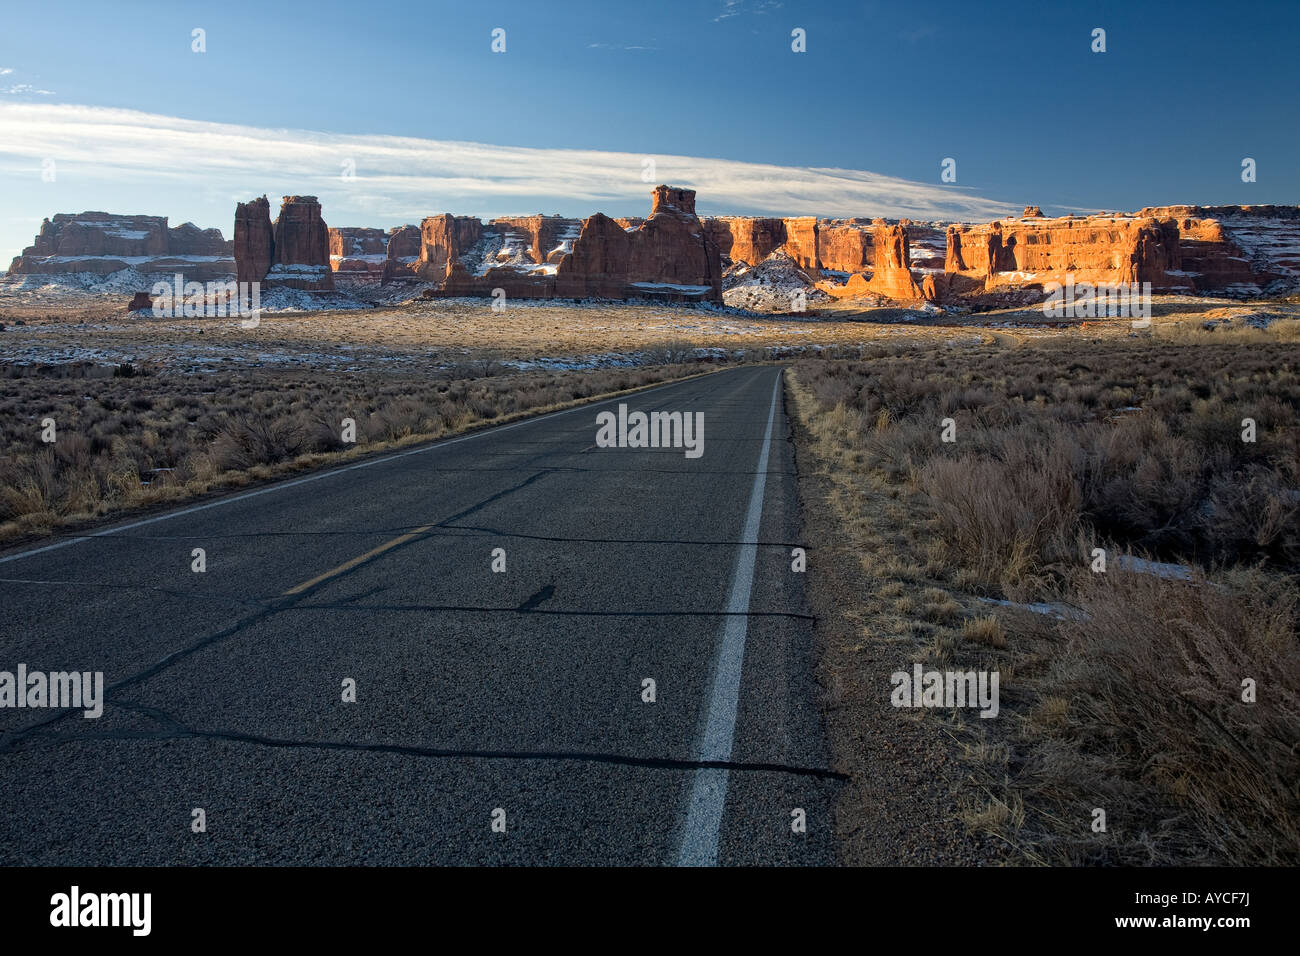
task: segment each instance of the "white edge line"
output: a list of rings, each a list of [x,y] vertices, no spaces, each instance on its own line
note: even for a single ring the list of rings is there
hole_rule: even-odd
[[[779,370],[773,388],[768,420],[735,563],[714,673],[706,723],[698,751],[699,761],[729,761],[732,755],[747,632],[747,619],[754,576],[772,434],[782,374]],[[717,861],[719,839],[728,786],[728,770],[719,768],[696,769],[678,856],[678,866],[715,866]]]
[[[691,376],[682,380],[670,382],[553,412],[515,422],[482,429],[467,435],[441,440],[412,449],[339,467],[330,468],[304,477],[278,482],[262,488],[84,535],[72,537],[37,548],[0,557],[0,565],[84,542],[96,538],[109,536],[159,522],[230,504],[363,468],[381,464],[409,456],[433,451],[458,443],[572,413],[592,408],[696,380],[705,376]],[[719,372],[733,371],[720,368]]]

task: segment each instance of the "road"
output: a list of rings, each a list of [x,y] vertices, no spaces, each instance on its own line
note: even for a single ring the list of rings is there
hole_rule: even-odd
[[[257,488],[0,558],[0,671],[103,671],[106,703],[98,720],[69,709],[0,708],[0,864],[591,864],[660,865],[822,864],[834,862],[830,812],[842,781],[831,773],[815,697],[812,621],[790,550],[801,543],[793,457],[778,368],[744,366]],[[704,453],[692,459],[680,448],[597,448],[597,412],[629,408],[704,413]],[[205,550],[206,571],[193,571],[193,549]],[[494,549],[504,549],[505,571],[493,571]],[[355,702],[344,702],[344,680],[355,681]],[[654,703],[644,700],[645,679],[654,680]]]

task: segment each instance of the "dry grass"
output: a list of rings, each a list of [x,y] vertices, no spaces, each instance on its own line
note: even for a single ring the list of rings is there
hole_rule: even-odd
[[[311,354],[318,364],[322,359],[367,363],[401,361],[416,354],[425,365],[431,357],[442,362],[493,352],[501,360],[614,353],[642,355],[647,365],[674,348],[708,348],[728,351],[805,348],[811,343],[856,351],[860,342],[873,339],[938,338],[948,333],[941,329],[803,318],[750,316],[706,309],[614,303],[522,302],[499,313],[490,309],[490,300],[431,300],[378,308],[343,311],[264,313],[257,329],[243,329],[238,322],[215,319],[137,319],[124,314],[124,300],[111,307],[49,307],[41,312],[7,305],[0,294],[0,324],[8,326],[0,337],[0,360],[24,357],[30,351],[93,349],[112,354],[175,356],[191,352],[250,361],[260,354]]]
[[[446,436],[472,428],[696,373],[702,366],[676,364],[641,368],[499,374],[502,370],[490,366],[450,368],[421,375],[372,373],[321,374],[308,371],[245,370],[197,376],[158,375],[132,366],[130,374],[83,363],[77,366],[9,367],[0,384],[0,540],[12,540],[154,504],[174,501],[355,456]],[[54,443],[42,442],[42,420],[53,418],[57,429]],[[356,444],[343,442],[343,419],[355,421]]]
[[[870,585],[856,613],[873,640],[896,642],[899,657],[959,668],[993,669],[1001,673],[1002,715],[993,721],[942,714],[972,772],[966,824],[998,835],[1028,863],[1294,863],[1300,860],[1300,612],[1295,595],[1300,556],[1300,348],[1283,336],[1219,330],[1185,338],[1083,344],[1078,338],[1033,347],[875,347],[860,361],[800,362],[790,375],[794,407],[812,439],[810,450],[839,489],[832,499]],[[1121,554],[1180,563],[1191,569],[1192,581],[1119,570]],[[1053,614],[990,606],[985,599],[1040,603]],[[1107,574],[1090,571],[1095,547],[1107,550]],[[1257,441],[1241,441],[1241,419],[1257,421]],[[1092,809],[1106,809],[1107,831],[1092,831]],[[944,418],[956,420],[956,442],[940,441]],[[1257,682],[1257,702],[1241,700],[1246,677]]]
[[[1033,746],[1014,788],[1053,815],[1078,817],[1087,802],[1107,809],[1108,831],[1102,836],[1072,827],[1050,836],[1054,854],[1068,860],[1107,859],[1118,863],[1224,862],[1258,865],[1295,864],[1300,846],[1300,807],[1296,790],[1300,775],[1300,648],[1297,644],[1298,598],[1294,582],[1245,572],[1212,583],[1204,578],[1185,583],[1134,572],[1083,577],[1073,597],[1085,615],[1060,625],[1061,640],[1037,685],[1046,696],[1021,737]],[[1243,680],[1255,681],[1255,703],[1243,701]]]

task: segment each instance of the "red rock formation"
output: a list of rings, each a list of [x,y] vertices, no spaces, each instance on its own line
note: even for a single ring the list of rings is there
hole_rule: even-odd
[[[720,254],[734,262],[743,262],[750,265],[757,265],[786,243],[786,230],[784,220],[775,218],[731,217],[722,217],[704,220],[705,229],[710,238],[719,248]]]
[[[58,214],[43,221],[41,229],[33,244],[24,254],[34,256],[139,257],[143,256],[154,257],[169,254],[167,217],[138,215],[124,216],[92,211],[79,214]]]
[[[959,225],[949,225],[946,230],[947,248],[944,269],[946,273],[964,273],[970,269],[963,255],[963,237],[966,227]]]
[[[1280,282],[1283,292],[1300,286],[1300,206],[1248,205],[1244,206],[1182,206],[1145,208],[1134,215],[1154,217],[1166,227],[1177,228],[1183,271],[1189,273],[1198,291],[1226,291],[1250,294]]]
[[[907,231],[903,225],[887,225],[883,222],[875,227],[873,237],[873,274],[867,288],[873,293],[902,301],[917,301],[924,297],[910,270],[910,258]]]
[[[953,225],[947,229],[946,273],[978,282],[984,291],[992,292],[1048,283],[1150,283],[1154,292],[1223,292],[1254,296],[1266,289],[1282,292],[1300,287],[1300,207],[1289,206],[1147,207],[1134,214],[1106,213],[1082,217],[1010,219],[975,226]],[[968,287],[971,282],[949,283],[951,290]]]
[[[652,192],[652,201],[651,218],[661,212],[666,212],[697,218],[695,208],[696,190],[658,185]]]
[[[557,267],[556,295],[563,297],[623,298],[628,280],[628,265],[630,258],[631,234],[616,221],[597,212],[583,222],[572,253],[563,259]]]
[[[854,219],[850,220],[822,220],[818,222],[817,241],[817,256],[819,268],[829,271],[853,273],[871,270],[874,261],[873,244],[874,233],[865,220]]]
[[[234,226],[234,257],[236,264],[237,282],[262,282],[271,267],[274,256],[274,235],[269,213],[269,201],[263,196],[246,203],[237,203]]]
[[[483,223],[475,217],[460,217],[449,214],[436,215],[422,220],[420,257],[415,267],[416,274],[427,281],[440,282],[446,278],[448,259],[457,259],[464,254],[482,237]]]
[[[846,282],[840,283],[830,279],[824,279],[817,282],[817,287],[835,298],[859,299],[878,298],[870,285],[870,280],[867,274],[859,272],[850,274]]]
[[[584,221],[571,253],[561,259],[556,270],[554,293],[562,297],[649,297],[685,300],[721,301],[721,255],[718,247],[695,212],[695,191],[659,185],[654,191],[651,216],[630,231],[620,222],[598,213]]]
[[[330,266],[336,272],[355,278],[382,279],[387,261],[386,248],[388,237],[383,230],[376,228],[350,227],[330,227],[328,231]]]
[[[537,264],[558,262],[560,257],[572,251],[573,242],[577,239],[581,226],[581,220],[538,215],[527,217],[504,217],[491,220],[488,224],[488,229],[515,235],[522,237],[531,261]]]
[[[169,229],[166,217],[134,215],[130,216],[91,211],[78,214],[58,214],[44,221],[34,243],[12,262],[9,273],[54,275],[80,273],[105,276],[129,267],[145,275],[182,272],[188,281],[205,281],[228,277],[234,270],[231,244],[223,239],[218,229],[201,230],[190,222]]]
[[[418,259],[420,254],[421,231],[419,226],[410,224],[390,229],[386,246],[386,252],[390,259],[402,260],[407,259]]]
[[[382,229],[365,227],[330,227],[328,231],[329,253],[332,259],[368,255],[384,255],[386,251],[387,235]]]
[[[153,308],[152,298],[148,292],[136,292],[133,296],[128,305],[128,310],[133,312],[138,311],[147,311]]]
[[[1082,218],[1073,217],[1027,221],[1009,219],[976,226],[951,226],[948,231],[946,270],[984,279],[986,290],[1032,282],[1066,281],[1067,275],[1073,275],[1076,282],[1152,282],[1155,289],[1180,286],[1168,273],[1180,271],[1178,231],[1151,218],[1098,216]]]
[[[321,205],[315,196],[285,196],[274,226],[273,263],[266,277],[268,285],[319,291],[334,289],[333,273],[330,267],[328,228],[321,215]]]
[[[386,246],[386,258],[382,281],[386,283],[399,280],[411,280],[417,278],[415,268],[420,258],[421,244],[421,232],[419,227],[412,225],[407,225],[390,230]]]
[[[820,270],[853,274],[872,271],[874,260],[873,238],[875,225],[888,224],[882,219],[817,219],[810,217],[794,217],[782,219],[747,217],[718,217],[705,220],[706,229],[724,256],[734,262],[741,261],[754,265],[779,251],[785,252],[802,269],[813,276]],[[945,244],[943,232],[933,225],[901,220],[897,223],[906,229],[915,254],[920,252],[913,264],[925,269],[940,271],[944,266]]]
[[[818,221],[814,216],[783,219],[786,235],[785,250],[800,268],[807,270],[815,270],[819,268],[818,259]]]
[[[577,235],[577,222],[554,217],[524,217],[493,220],[486,225],[474,217],[459,217],[446,215],[425,218],[421,227],[420,257],[412,267],[419,277],[439,285],[434,294],[489,296],[496,289],[504,289],[508,298],[547,298],[554,295],[556,246],[567,247],[569,231]]]
[[[1243,249],[1235,243],[1220,220],[1189,218],[1172,221],[1178,233],[1178,261],[1197,291],[1227,290],[1236,287],[1264,287],[1286,274],[1285,262],[1272,263],[1266,259],[1258,264],[1258,271],[1252,267],[1251,259]],[[1293,262],[1292,275],[1300,271],[1300,261]],[[1300,237],[1293,234],[1293,241]]]
[[[1024,206],[1021,218],[1043,218],[1043,214],[1041,208],[1035,205]]]
[[[719,248],[709,237],[695,212],[695,191],[660,185],[654,189],[651,216],[635,231],[627,234],[630,239],[627,273],[630,295],[655,294],[655,287],[674,286],[708,289],[704,296],[713,301],[721,301],[721,266]]]

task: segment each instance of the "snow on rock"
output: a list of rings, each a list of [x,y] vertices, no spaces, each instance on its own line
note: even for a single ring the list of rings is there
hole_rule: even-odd
[[[808,274],[801,269],[790,255],[782,249],[773,253],[756,266],[749,266],[740,261],[723,272],[723,300],[726,305],[756,312],[783,313],[802,311],[798,306],[799,296],[802,292],[804,309],[829,300],[831,296],[816,287]]]

